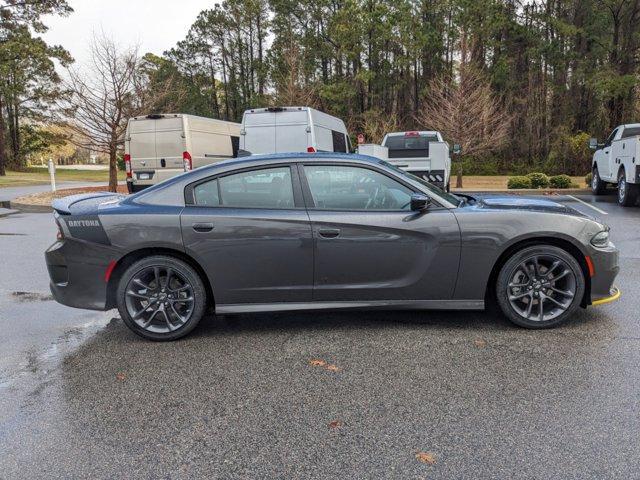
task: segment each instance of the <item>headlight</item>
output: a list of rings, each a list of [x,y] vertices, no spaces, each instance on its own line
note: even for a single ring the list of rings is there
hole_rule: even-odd
[[[591,240],[591,244],[596,247],[606,247],[609,243],[609,232],[607,231],[602,231],[593,236]]]

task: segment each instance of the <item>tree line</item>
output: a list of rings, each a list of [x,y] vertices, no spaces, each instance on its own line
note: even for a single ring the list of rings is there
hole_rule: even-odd
[[[538,168],[553,173],[584,174],[590,166],[586,140],[591,134],[603,138],[616,124],[640,121],[638,85],[640,54],[640,0],[268,0],[227,0],[199,13],[183,39],[161,55],[148,54],[134,60],[136,79],[122,98],[122,111],[175,111],[238,121],[246,108],[290,104],[314,106],[346,120],[350,133],[364,133],[368,141],[378,142],[384,132],[393,129],[441,128],[449,141],[466,145],[467,161],[478,169],[487,164],[497,171]],[[23,129],[45,118],[55,97],[67,95],[66,122],[81,127],[82,101],[73,85],[62,85],[51,66],[54,60],[63,65],[71,60],[60,47],[49,47],[36,36],[43,27],[39,19],[45,13],[70,14],[69,6],[62,0],[20,2],[13,0],[0,7],[0,98],[2,114],[0,156],[18,165],[24,155],[13,137]],[[25,45],[30,45],[38,55],[28,55]]]

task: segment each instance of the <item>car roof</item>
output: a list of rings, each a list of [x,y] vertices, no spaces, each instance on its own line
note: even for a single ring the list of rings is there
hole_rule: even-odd
[[[221,167],[230,167],[248,165],[256,165],[262,163],[267,164],[281,161],[288,162],[301,162],[318,160],[345,161],[360,163],[374,164],[378,165],[381,164],[381,160],[377,158],[366,155],[346,153],[330,152],[318,152],[314,153],[300,152],[293,152],[289,153],[281,153],[253,155],[226,160],[198,168],[198,171],[216,170]]]

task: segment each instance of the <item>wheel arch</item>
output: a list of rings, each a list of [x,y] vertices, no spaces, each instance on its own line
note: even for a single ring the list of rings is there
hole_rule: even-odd
[[[117,304],[116,299],[116,292],[118,284],[123,274],[127,268],[137,261],[143,258],[155,255],[162,255],[172,257],[183,261],[190,265],[197,272],[205,286],[207,294],[207,307],[215,307],[215,301],[211,284],[207,274],[196,260],[184,252],[166,247],[146,247],[129,252],[118,260],[109,277],[107,288],[107,308],[115,308]]]
[[[485,301],[495,300],[495,289],[498,276],[502,267],[511,256],[518,251],[530,246],[551,245],[562,249],[574,257],[580,266],[584,275],[585,285],[585,289],[583,297],[581,300],[581,306],[586,308],[591,302],[591,278],[589,272],[589,267],[584,253],[574,244],[570,241],[563,238],[542,236],[520,240],[508,246],[500,255],[494,264],[488,279],[485,295]]]

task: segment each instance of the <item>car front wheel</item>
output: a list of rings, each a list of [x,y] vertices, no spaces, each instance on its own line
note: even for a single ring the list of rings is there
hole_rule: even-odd
[[[549,245],[539,245],[525,248],[513,254],[501,268],[496,285],[496,295],[500,308],[509,320],[522,327],[536,329],[554,327],[566,321],[580,305],[585,289],[585,281],[582,269],[574,257],[563,249]]]
[[[168,256],[158,255],[142,259],[129,266],[120,279],[117,291],[117,306],[122,319],[133,332],[147,339],[159,341],[174,340],[190,333],[200,321],[204,313],[206,305],[206,291],[202,280],[196,271],[184,261]]]

